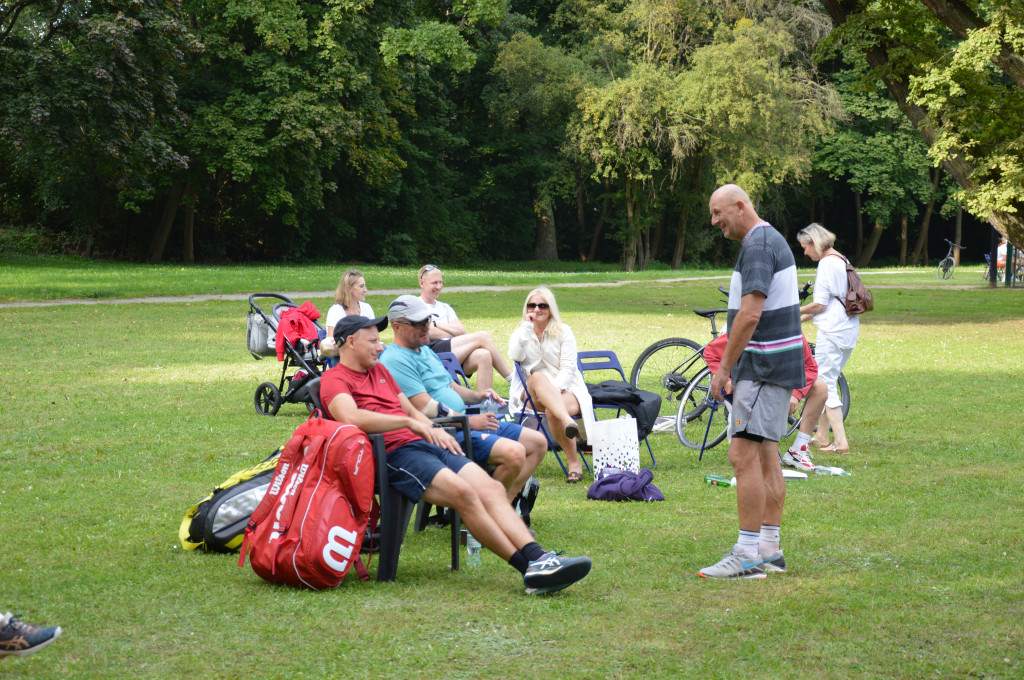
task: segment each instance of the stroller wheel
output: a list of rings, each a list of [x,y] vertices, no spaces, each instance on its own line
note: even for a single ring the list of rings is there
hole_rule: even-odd
[[[273,383],[267,382],[260,384],[255,393],[254,402],[257,413],[261,415],[276,415],[282,403],[281,396],[278,388]]]

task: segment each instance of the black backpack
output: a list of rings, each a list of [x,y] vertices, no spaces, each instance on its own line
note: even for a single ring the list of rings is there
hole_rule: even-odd
[[[215,488],[210,494],[187,511],[179,529],[179,538],[184,549],[229,553],[238,551],[243,540],[243,533],[252,513],[262,500],[270,484],[282,448],[278,448],[262,462],[235,473]]]

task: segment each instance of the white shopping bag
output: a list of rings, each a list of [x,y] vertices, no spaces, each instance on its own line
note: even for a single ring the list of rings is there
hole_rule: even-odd
[[[593,451],[593,471],[595,475],[602,469],[608,467],[639,473],[640,468],[639,457],[639,447],[636,420],[629,415],[613,419],[596,421],[589,426],[587,435]]]

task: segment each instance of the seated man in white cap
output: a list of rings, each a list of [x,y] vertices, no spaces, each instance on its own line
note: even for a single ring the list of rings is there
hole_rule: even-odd
[[[401,295],[388,308],[388,317],[394,332],[394,342],[380,355],[380,361],[389,371],[413,406],[429,417],[466,413],[466,403],[478,403],[489,397],[501,403],[502,399],[491,389],[472,390],[453,381],[437,355],[427,345],[431,311],[418,296]],[[470,416],[473,457],[480,466],[494,465],[493,477],[504,484],[510,501],[517,495],[545,455],[548,443],[541,432],[509,422],[499,422],[494,413],[483,413]],[[460,430],[456,437],[462,443]]]

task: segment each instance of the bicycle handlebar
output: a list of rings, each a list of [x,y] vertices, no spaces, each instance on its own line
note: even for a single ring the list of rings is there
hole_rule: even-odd
[[[953,247],[962,249],[966,249],[966,247],[956,244],[947,239],[944,239],[944,241]]]

